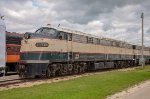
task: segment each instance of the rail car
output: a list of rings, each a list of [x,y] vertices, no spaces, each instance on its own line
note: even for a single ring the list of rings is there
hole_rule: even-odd
[[[40,76],[44,75],[48,77],[59,75],[82,73],[86,71],[96,70],[100,69],[115,68],[129,67],[131,66],[138,65],[141,53],[140,51],[141,47],[124,42],[112,39],[98,37],[84,33],[81,32],[64,29],[48,27],[43,27],[32,33],[25,33],[24,38],[21,43],[20,59],[19,72],[20,77],[31,77]],[[150,48],[146,48],[144,51],[144,56],[148,64],[150,61]]]
[[[16,72],[18,70],[18,66],[20,58],[20,54],[21,40],[22,40],[23,34],[15,33],[6,32],[6,73],[9,72]]]

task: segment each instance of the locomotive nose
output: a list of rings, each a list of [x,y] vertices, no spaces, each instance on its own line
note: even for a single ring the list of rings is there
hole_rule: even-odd
[[[21,49],[21,55],[20,53],[21,60],[25,61],[29,63],[31,63],[31,61],[34,63],[40,62],[39,63],[44,61],[45,60],[49,60],[50,56],[49,58],[49,54],[47,50],[49,49],[49,44],[47,40],[49,39],[42,39],[36,38],[38,39],[33,39],[23,40],[27,42],[23,42],[24,47],[23,45]]]

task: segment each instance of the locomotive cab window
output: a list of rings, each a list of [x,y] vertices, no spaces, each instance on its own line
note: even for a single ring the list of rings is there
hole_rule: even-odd
[[[64,33],[63,32],[59,32],[58,35],[58,39],[62,40],[64,36]]]
[[[60,31],[57,36],[58,39],[63,40],[67,40],[67,33],[65,32]]]
[[[36,31],[35,34],[40,34],[45,36],[51,38],[55,39],[57,37],[58,33],[58,31],[56,29],[44,27],[45,28],[41,28]]]

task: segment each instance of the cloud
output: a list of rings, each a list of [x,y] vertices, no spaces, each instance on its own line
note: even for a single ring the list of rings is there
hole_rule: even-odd
[[[70,28],[69,29],[81,31],[95,35],[118,39],[120,40],[127,41],[132,43],[139,44],[141,43],[141,17],[140,19],[141,12],[144,12],[144,16],[145,20],[144,19],[145,41],[145,45],[150,46],[149,42],[150,36],[150,29],[149,25],[150,21],[150,11],[149,13],[150,5],[150,1],[148,0],[93,0],[10,0],[9,2],[5,0],[1,0],[0,3],[0,13],[4,14],[7,27],[7,31],[24,32],[28,32],[26,31],[32,32],[34,31],[38,28],[47,24],[51,24],[52,26],[56,26],[60,23],[60,27]]]

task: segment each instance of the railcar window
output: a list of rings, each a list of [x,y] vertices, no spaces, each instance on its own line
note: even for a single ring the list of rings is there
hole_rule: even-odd
[[[73,37],[73,41],[82,43],[86,43],[87,41],[85,36],[81,35],[73,34],[72,39]]]
[[[107,40],[107,46],[111,46],[111,41]]]
[[[149,48],[147,47],[143,48],[147,51],[149,51]]]
[[[19,52],[20,51],[20,47],[16,46],[7,46],[7,50],[6,48],[7,52]]]
[[[123,42],[120,42],[120,47],[123,48]]]
[[[10,48],[12,47],[7,47],[6,51],[7,49],[7,51],[12,49]]]
[[[72,41],[72,34],[68,33],[67,35],[67,39],[70,41]]]
[[[21,51],[20,50],[20,48],[18,47],[14,47],[14,51],[17,52]]]
[[[13,37],[7,36],[6,39],[6,43],[9,44],[21,44],[21,42],[22,38],[17,37]]]
[[[129,44],[128,47],[129,49],[133,47]]]
[[[107,47],[109,44],[109,43],[106,39],[105,44]]]
[[[93,38],[93,44],[94,44],[98,43],[96,42],[96,38]]]
[[[127,48],[127,44],[126,45],[125,43],[124,48]]]
[[[126,44],[124,44],[124,48],[126,48]]]
[[[96,44],[100,44],[100,39],[96,39]]]
[[[87,43],[87,39],[86,36],[81,36],[81,39],[82,43]]]
[[[116,46],[116,42],[114,40],[112,43],[112,46]]]
[[[128,43],[126,48],[128,48],[129,50],[130,46]]]
[[[87,43],[93,43],[93,38],[91,37],[87,37]]]
[[[120,47],[120,43],[118,42],[116,42],[116,46],[119,47]]]
[[[73,41],[77,42],[81,42],[80,39],[81,39],[80,35],[74,34],[73,37]]]
[[[109,46],[112,46],[112,41],[109,41]]]
[[[125,48],[125,43],[123,43],[122,46],[122,48]]]
[[[100,39],[96,38],[94,38],[93,41],[94,44],[100,44]]]
[[[105,40],[101,39],[100,42],[101,45],[105,45]]]

